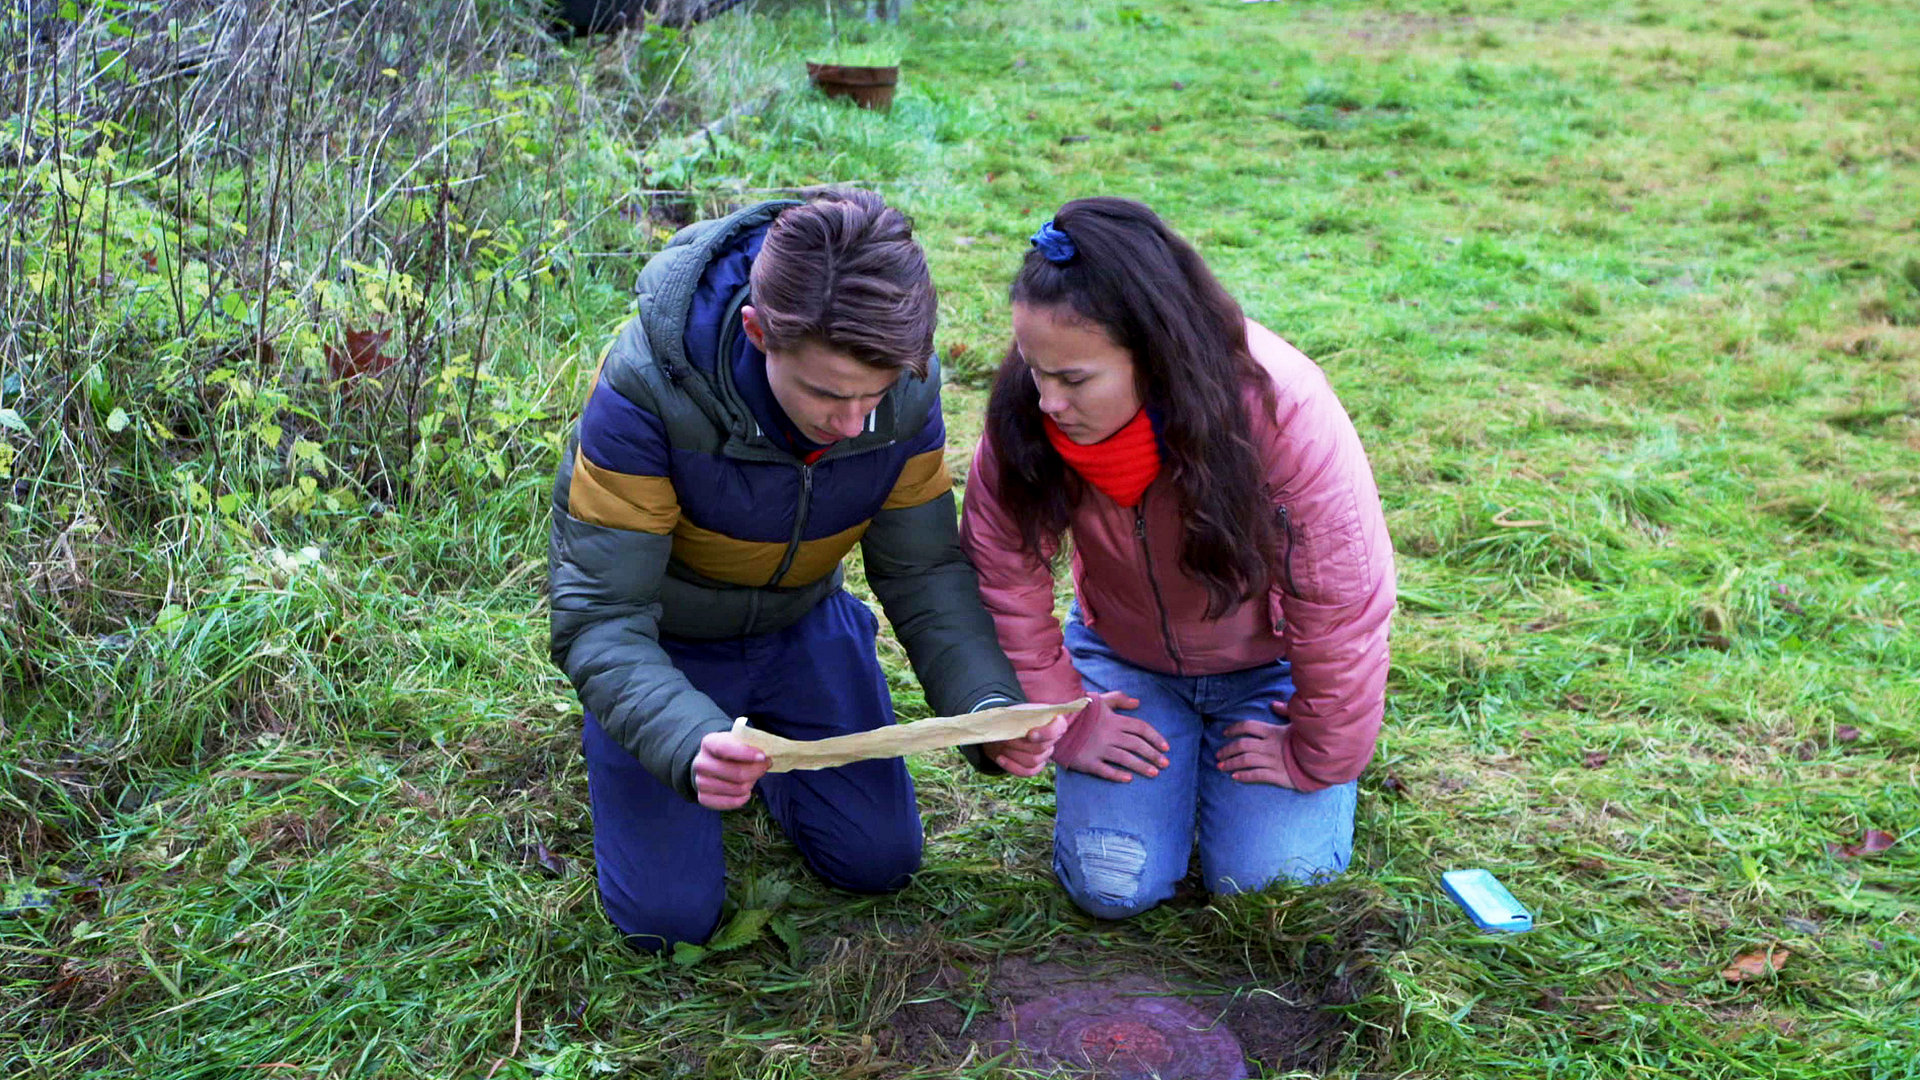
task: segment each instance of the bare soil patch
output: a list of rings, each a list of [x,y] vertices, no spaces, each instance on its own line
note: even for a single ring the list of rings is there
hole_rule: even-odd
[[[905,1001],[878,1033],[888,1055],[921,1066],[952,1066],[1004,1054],[1007,1064],[1064,1075],[1125,1080],[1155,1076],[1168,1080],[1230,1080],[1264,1071],[1326,1071],[1347,1042],[1354,1023],[1338,1006],[1352,1004],[1356,992],[1351,978],[1317,980],[1307,976],[1274,980],[1169,976],[1084,949],[1054,950],[1044,962],[1011,955],[979,967],[948,965],[916,975]],[[1238,1054],[1220,1052],[1236,1043]]]

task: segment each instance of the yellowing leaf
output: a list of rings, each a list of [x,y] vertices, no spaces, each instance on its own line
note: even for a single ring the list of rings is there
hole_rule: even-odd
[[[1763,949],[1742,954],[1736,957],[1720,974],[1727,981],[1738,983],[1759,980],[1778,973],[1791,955],[1787,949],[1770,945]]]

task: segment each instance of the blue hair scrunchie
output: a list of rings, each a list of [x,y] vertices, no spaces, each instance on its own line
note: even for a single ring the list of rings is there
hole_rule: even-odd
[[[1063,265],[1073,260],[1077,254],[1077,248],[1069,235],[1057,227],[1051,219],[1032,235],[1030,242],[1049,262],[1058,265]]]

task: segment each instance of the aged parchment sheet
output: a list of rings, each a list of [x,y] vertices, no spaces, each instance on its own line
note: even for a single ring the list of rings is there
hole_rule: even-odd
[[[751,728],[744,717],[736,720],[732,733],[769,755],[771,773],[827,768],[862,760],[902,756],[931,750],[1012,739],[1022,735],[1060,715],[1074,713],[1086,705],[1087,697],[1055,705],[1024,704],[997,708],[964,715],[932,718],[855,734],[810,741],[791,740]]]

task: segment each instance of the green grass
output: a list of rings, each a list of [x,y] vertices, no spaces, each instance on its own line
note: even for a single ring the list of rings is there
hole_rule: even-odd
[[[26,1076],[989,1076],[896,1054],[888,1025],[934,974],[1032,955],[1327,995],[1351,1031],[1330,1072],[1390,1076],[1916,1077],[1920,1067],[1920,250],[1920,16],[1906,3],[1844,2],[969,3],[921,0],[905,21],[903,85],[891,114],[859,113],[807,92],[800,62],[825,31],[812,4],[562,51],[497,4],[424,56],[399,24],[329,30],[308,47],[318,82],[262,82],[263,108],[208,114],[251,159],[203,145],[176,166],[168,97],[133,100],[112,176],[157,170],[103,202],[93,121],[39,116],[31,134],[95,187],[8,202],[0,366],[0,464],[0,882],[24,913],[0,914],[0,1074]],[[1249,312],[1322,362],[1368,444],[1401,557],[1387,724],[1360,800],[1355,870],[1329,887],[1170,905],[1121,926],[1079,916],[1050,879],[1051,790],[1043,781],[976,781],[953,760],[915,760],[929,832],[927,870],[900,896],[855,899],[821,888],[758,811],[735,816],[728,847],[739,917],[729,949],[650,960],[621,948],[596,907],[576,703],[544,654],[544,489],[580,376],[621,318],[638,259],[679,216],[819,180],[868,182],[914,213],[940,285],[950,431],[967,447],[1008,329],[1003,290],[1030,233],[1061,200],[1098,192],[1143,198],[1195,241]],[[379,324],[380,301],[419,405],[333,389],[323,354],[339,327]],[[1536,911],[1538,930],[1510,940],[1478,936],[1437,889],[1443,869],[1488,866]],[[265,300],[273,354],[256,351],[245,311],[180,316],[195,290]],[[1779,974],[1739,986],[1718,974],[1735,956],[1776,943],[1792,952]],[[47,160],[4,152],[7,190],[62,190]],[[926,708],[891,641],[883,643],[903,715]],[[436,229],[434,181],[450,187],[459,222],[507,241]],[[1874,828],[1900,838],[1891,850],[1850,860],[1828,852]],[[299,199],[269,197],[276,161]],[[0,132],[21,146],[17,94]],[[979,989],[947,996],[992,1011]]]

